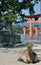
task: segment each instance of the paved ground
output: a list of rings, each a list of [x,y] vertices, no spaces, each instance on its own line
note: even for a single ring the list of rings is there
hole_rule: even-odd
[[[32,63],[28,64],[21,62],[17,61],[17,59],[19,55],[20,52],[26,48],[24,47],[20,48],[0,48],[0,65],[41,65],[41,60],[39,63],[33,64]],[[36,49],[38,48],[38,52],[37,49],[36,51],[38,55],[40,53],[41,55],[41,49],[41,45],[37,44],[39,45],[35,44],[37,45],[34,45],[33,49]],[[40,58],[41,56],[40,54]],[[39,51],[39,49],[40,49],[40,50]]]
[[[28,64],[21,62],[17,61],[18,55],[19,54],[15,54],[10,52],[8,53],[0,53],[0,65],[28,65]],[[29,65],[41,65],[41,62],[34,64],[30,63]]]

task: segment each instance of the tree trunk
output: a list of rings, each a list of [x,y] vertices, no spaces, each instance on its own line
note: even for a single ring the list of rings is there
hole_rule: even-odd
[[[10,22],[7,22],[7,28],[6,26],[7,30],[9,30],[11,34],[12,32],[12,22],[8,21]]]

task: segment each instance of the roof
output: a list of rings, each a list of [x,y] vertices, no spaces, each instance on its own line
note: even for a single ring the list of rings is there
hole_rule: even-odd
[[[38,15],[27,16],[27,15],[24,17],[29,18],[36,18],[37,16],[37,18],[40,17],[41,17],[41,14],[36,14]]]

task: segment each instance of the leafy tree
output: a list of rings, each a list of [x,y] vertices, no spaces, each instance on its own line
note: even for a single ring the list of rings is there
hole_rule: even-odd
[[[12,27],[12,22],[16,20],[17,18],[15,14],[13,16],[13,13],[9,13],[5,15],[4,14],[4,18],[7,24],[9,24],[9,29],[12,30],[11,25]]]
[[[22,34],[23,32],[23,27],[22,27],[18,25],[14,25],[16,26],[12,26],[12,33],[18,33]]]
[[[0,0],[0,22],[3,22],[4,20],[9,22],[11,25],[12,23],[11,22],[15,22],[17,19],[17,15],[15,14],[19,14],[21,17],[23,22],[25,20],[23,14],[22,15],[22,10],[25,9],[29,8],[29,11],[30,15],[33,15],[34,13],[35,12],[33,6],[34,8],[35,4],[39,2],[41,0],[22,0],[20,3],[19,0]]]

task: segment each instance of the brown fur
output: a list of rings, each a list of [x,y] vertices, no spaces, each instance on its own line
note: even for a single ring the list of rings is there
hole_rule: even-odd
[[[23,51],[20,55],[18,59],[20,61],[22,61],[26,63],[35,63],[39,61],[36,53],[32,51],[34,50],[32,50],[33,44],[29,45],[26,45],[26,47],[27,49]]]

